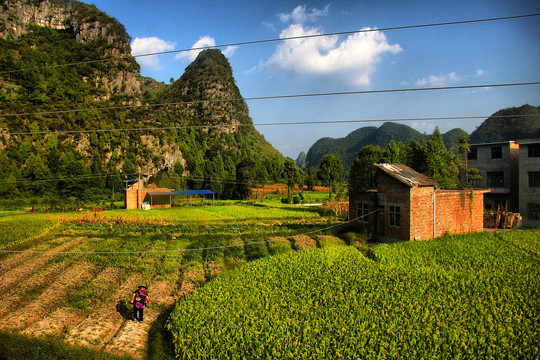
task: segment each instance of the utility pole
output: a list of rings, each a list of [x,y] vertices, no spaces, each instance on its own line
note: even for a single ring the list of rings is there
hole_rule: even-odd
[[[143,206],[141,206],[141,201],[140,197],[141,193],[141,182],[140,165],[138,168],[138,190],[137,195],[138,207],[139,209]]]

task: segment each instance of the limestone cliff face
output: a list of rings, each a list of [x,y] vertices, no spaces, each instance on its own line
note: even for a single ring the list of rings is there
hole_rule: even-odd
[[[103,38],[109,46],[103,48],[103,58],[110,57],[118,57],[131,54],[130,39],[123,25],[113,18],[100,11],[94,6],[71,0],[64,1],[60,0],[22,0],[16,1],[0,0],[0,38],[7,39],[16,39],[31,30],[34,25],[72,32],[78,42],[82,43]],[[133,94],[140,93],[140,84],[138,78],[138,65],[136,71],[124,70],[109,74],[98,76],[92,80],[99,83],[110,93],[118,89],[127,94]],[[104,96],[100,100],[106,100],[110,96]],[[116,60],[117,64],[126,61]],[[132,65],[134,60],[130,58]],[[122,68],[134,68],[128,66]]]

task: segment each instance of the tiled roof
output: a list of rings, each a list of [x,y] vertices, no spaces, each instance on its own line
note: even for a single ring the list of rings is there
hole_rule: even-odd
[[[391,176],[411,187],[417,186],[426,187],[438,187],[438,183],[435,181],[423,175],[409,167],[405,165],[397,163],[391,164],[383,163],[374,165]]]

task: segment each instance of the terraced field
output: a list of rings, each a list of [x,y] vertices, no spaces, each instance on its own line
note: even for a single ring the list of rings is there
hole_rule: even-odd
[[[40,339],[55,338],[70,346],[96,349],[96,354],[105,353],[139,359],[173,357],[171,342],[164,327],[168,315],[178,300],[223,272],[247,261],[292,250],[294,248],[324,246],[326,238],[328,244],[340,244],[340,239],[319,236],[317,240],[306,237],[296,240],[287,237],[327,226],[328,218],[322,218],[316,210],[280,205],[276,207],[259,205],[165,210],[149,212],[124,212],[73,214],[45,217],[35,217],[23,215],[3,216],[0,221],[11,225],[1,229],[3,250],[0,254],[0,334]],[[129,299],[139,283],[148,283],[151,301],[142,323],[132,321]],[[1,353],[9,355],[10,349],[0,347]],[[15,225],[25,222],[33,226],[20,227]]]

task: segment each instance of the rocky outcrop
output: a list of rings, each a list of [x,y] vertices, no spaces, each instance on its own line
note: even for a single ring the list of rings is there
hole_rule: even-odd
[[[32,30],[32,26],[42,26],[58,30],[69,31],[73,33],[77,41],[82,43],[102,38],[106,39],[107,46],[103,48],[103,57],[127,58],[115,61],[124,63],[123,67],[128,69],[94,79],[101,84],[108,94],[120,92],[128,95],[140,93],[140,84],[138,78],[138,66],[130,56],[131,50],[129,43],[130,38],[125,29],[117,20],[100,11],[94,6],[75,1],[43,0],[38,2],[31,0],[10,1],[0,0],[0,38],[7,39],[15,39]],[[106,100],[111,96],[107,95],[98,100]]]

